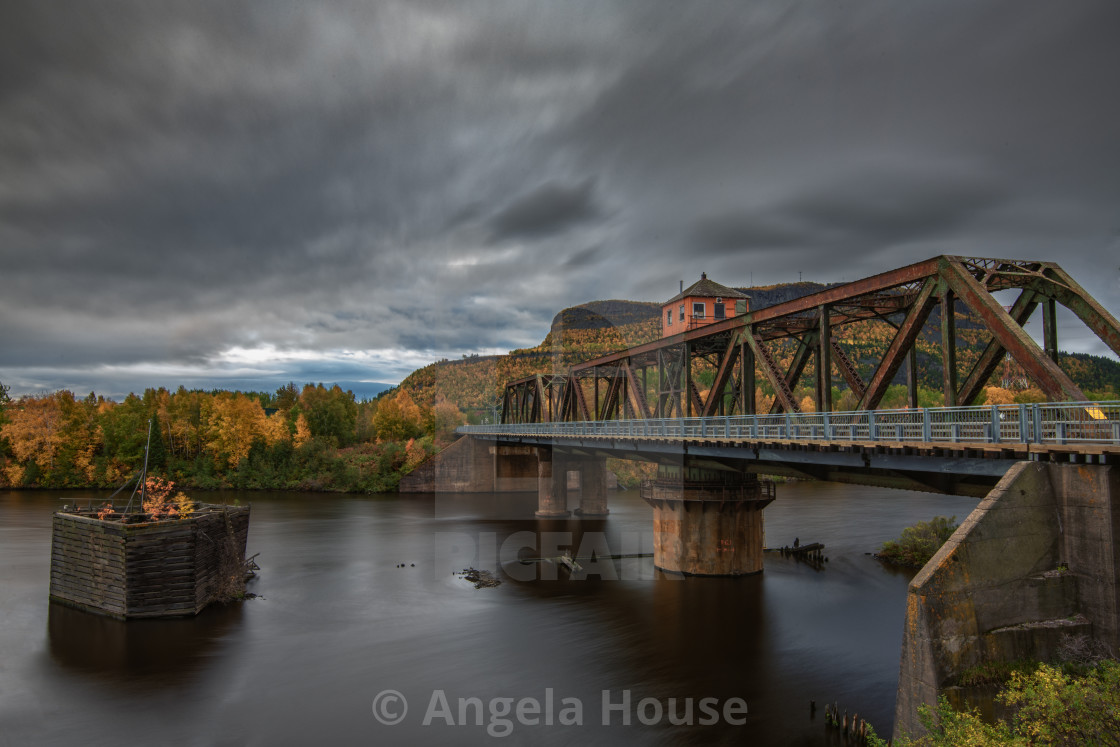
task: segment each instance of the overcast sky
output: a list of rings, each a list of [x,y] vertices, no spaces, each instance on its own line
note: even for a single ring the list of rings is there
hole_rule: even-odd
[[[46,3],[5,1],[0,8],[0,377],[16,393],[68,389],[114,395],[151,386],[273,388],[286,381],[397,382],[412,369],[441,358],[538,344],[558,309],[596,299],[664,300],[704,272],[725,285],[851,280],[940,254],[1056,259],[1115,314],[1120,299],[1120,3],[1031,1],[825,2],[574,1],[301,3],[229,2]],[[1060,347],[1104,354],[1101,343],[1065,312]]]

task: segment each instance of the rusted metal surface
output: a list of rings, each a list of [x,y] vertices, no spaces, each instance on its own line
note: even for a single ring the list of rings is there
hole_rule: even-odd
[[[990,378],[1002,360],[1006,352],[1002,345],[993,337],[968,375],[960,391],[960,401],[969,403],[979,394],[981,389]],[[1027,289],[1022,292],[1013,305],[1009,314],[1017,325],[1023,325],[1038,305],[1038,296],[1034,291]]]
[[[1035,343],[1023,328],[1012,319],[1004,308],[966,268],[962,262],[953,257],[944,263],[941,275],[952,290],[973,311],[978,314],[1000,345],[1004,347],[1027,372],[1030,377],[1052,401],[1085,401],[1085,395],[1045,352]]]
[[[947,405],[972,402],[1008,353],[1052,401],[1084,400],[1084,395],[1055,362],[1058,343],[1052,314],[1054,303],[1068,307],[1113,350],[1120,355],[1120,323],[1054,262],[941,256],[717,322],[579,364],[558,375],[530,377],[506,384],[502,422],[510,423],[753,414],[756,369],[776,392],[772,412],[796,413],[800,409],[793,392],[810,360],[816,360],[816,409],[830,411],[833,364],[864,410],[876,408],[908,359],[907,383],[910,400],[916,396],[915,344],[935,306],[941,309],[944,399]],[[867,385],[834,338],[837,327],[870,320],[885,322],[896,329],[895,337],[877,362]],[[958,386],[954,304],[958,298],[993,336],[977,361]],[[1046,317],[1044,346],[1038,346],[1022,328],[1040,304]],[[692,368],[703,360],[716,375],[706,394],[697,386]],[[786,339],[796,346],[790,366],[781,371],[772,347]],[[1024,291],[1008,311],[991,294],[1012,288]],[[590,384],[593,398],[587,396],[584,385]]]

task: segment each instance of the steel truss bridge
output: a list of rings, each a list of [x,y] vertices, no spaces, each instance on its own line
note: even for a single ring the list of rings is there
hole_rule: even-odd
[[[1081,320],[1120,356],[1120,323],[1056,263],[942,256],[717,322],[573,366],[565,373],[531,376],[505,385],[502,424],[670,419],[724,415],[756,415],[754,394],[759,373],[776,393],[769,414],[797,414],[801,408],[793,393],[811,360],[815,362],[815,411],[831,412],[834,370],[858,399],[857,411],[875,411],[905,363],[909,407],[917,407],[916,342],[935,308],[939,309],[944,403],[948,408],[973,401],[1008,354],[1051,402],[1084,401],[1088,398],[1059,366],[1055,308],[1061,303]],[[879,319],[893,329],[893,337],[866,382],[838,343],[833,332],[847,324]],[[963,379],[958,374],[956,318],[959,301],[992,337]],[[1023,327],[1040,306],[1042,310],[1043,346],[1035,342]],[[703,395],[694,378],[699,365],[715,371],[713,384]],[[796,347],[788,365],[781,367],[775,348],[789,340]],[[992,293],[1017,289],[1015,303],[1006,308]]]
[[[528,377],[505,385],[501,425],[461,427],[460,432],[486,440],[558,447],[580,454],[639,458],[670,462],[687,456],[691,462],[738,466],[756,472],[981,496],[1017,461],[1033,460],[1120,465],[1120,402],[1091,402],[1057,363],[1056,306],[1067,307],[1120,356],[1120,323],[1055,263],[942,256],[677,334],[570,367],[566,373]],[[919,408],[917,398],[916,342],[935,308],[939,309],[944,408]],[[1038,404],[961,407],[974,400],[1008,354],[1051,402]],[[866,382],[833,336],[843,325],[879,319],[894,332]],[[956,312],[959,301],[991,336],[974,365],[958,378]],[[793,393],[810,361],[815,362],[815,412],[803,413]],[[905,364],[908,408],[900,410],[876,409]],[[837,373],[859,401],[853,412],[832,412],[832,381]],[[754,391],[760,373],[776,394],[769,413],[756,413]],[[1023,327],[1040,306],[1042,310],[1043,345],[1036,343]],[[713,383],[705,394],[696,386],[696,368],[714,371]],[[1016,300],[1007,308],[992,293],[1017,289]],[[776,346],[793,346],[792,359],[780,368]]]

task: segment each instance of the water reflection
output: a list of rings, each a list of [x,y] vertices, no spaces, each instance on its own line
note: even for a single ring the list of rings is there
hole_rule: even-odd
[[[95,675],[104,683],[129,682],[135,686],[137,678],[147,686],[156,687],[182,684],[206,666],[210,658],[220,654],[230,629],[242,619],[242,604],[212,605],[195,617],[123,621],[53,602],[49,605],[47,625],[50,656],[58,665],[77,673]]]
[[[652,519],[649,507],[632,492],[612,494],[606,519],[536,520],[532,494],[366,498],[309,494],[217,494],[213,501],[253,501],[248,553],[260,552],[261,575],[252,590],[265,598],[180,619],[122,622],[48,603],[51,514],[56,496],[0,493],[0,564],[7,572],[0,586],[0,732],[14,744],[147,743],[155,733],[170,744],[482,743],[484,727],[421,726],[424,708],[436,688],[455,698],[543,697],[546,690],[584,702],[587,725],[578,729],[519,727],[506,744],[677,744],[688,743],[827,744],[821,716],[811,720],[807,701],[837,702],[866,716],[881,732],[890,731],[908,571],[893,572],[866,555],[909,524],[939,514],[964,516],[976,500],[823,484],[784,486],[766,513],[767,545],[823,542],[830,560],[821,571],[790,557],[767,553],[764,574],[740,578],[686,578],[662,574],[652,568]],[[604,689],[615,698],[743,698],[750,706],[745,726],[603,726],[598,706]],[[376,722],[369,707],[375,695],[387,687],[402,692],[411,703],[409,721],[391,729]],[[452,575],[468,565],[505,573],[499,587],[479,589]],[[518,551],[534,557],[569,551],[588,571],[574,575],[560,565],[517,562]],[[589,554],[646,556],[611,560],[596,568],[582,559]],[[508,540],[514,556],[500,557]]]

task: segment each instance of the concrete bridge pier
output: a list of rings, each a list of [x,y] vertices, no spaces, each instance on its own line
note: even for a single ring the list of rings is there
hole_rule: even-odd
[[[578,515],[589,518],[607,516],[609,512],[607,501],[606,468],[603,459],[585,458],[578,461],[580,489],[580,503],[576,511]]]
[[[654,565],[661,570],[689,575],[734,576],[758,573],[763,570],[763,508],[774,499],[773,483],[760,481],[756,476],[744,472],[696,467],[687,460],[680,466],[660,466],[657,478],[642,485],[641,496],[654,509]]]
[[[569,460],[554,451],[553,447],[543,445],[538,447],[538,509],[535,514],[539,518],[562,518],[570,515],[567,506],[567,477]]]

